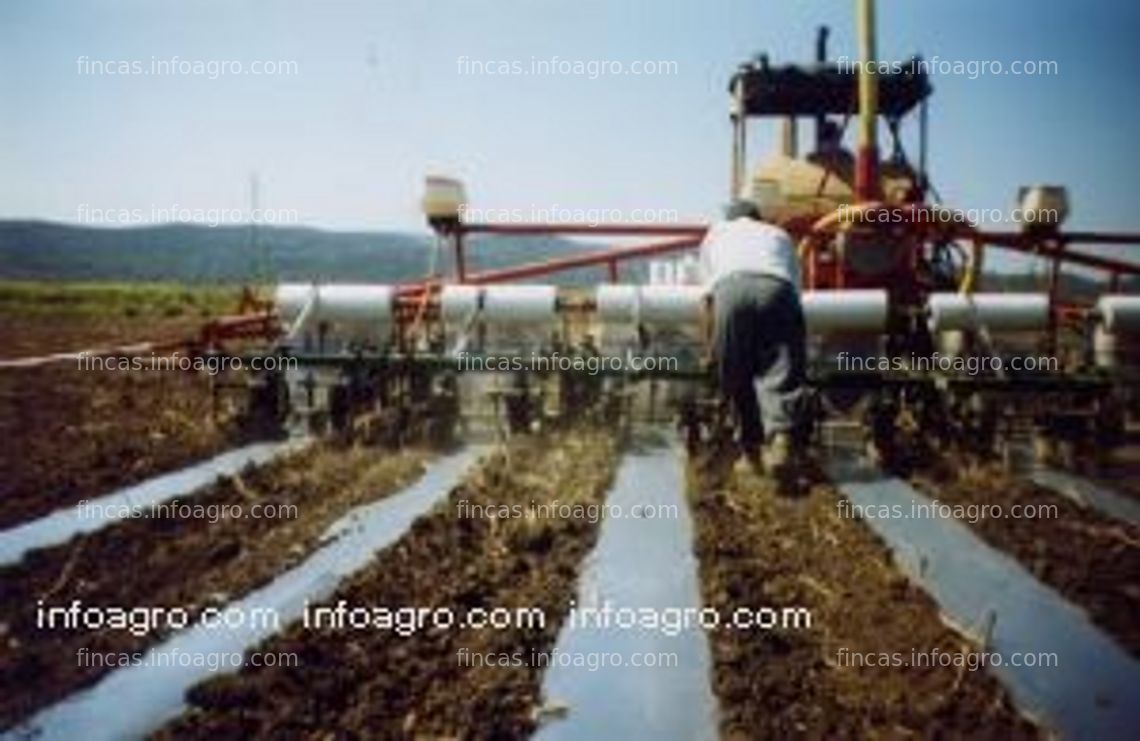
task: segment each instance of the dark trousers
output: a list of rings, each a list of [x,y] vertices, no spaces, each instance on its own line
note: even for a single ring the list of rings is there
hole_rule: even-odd
[[[799,428],[803,405],[805,372],[806,334],[802,308],[798,294],[792,285],[778,278],[758,274],[736,273],[721,279],[713,287],[715,322],[714,338],[719,380],[723,391],[732,402],[740,422],[740,441],[745,450],[754,450],[762,443],[765,435],[786,432],[794,435]]]

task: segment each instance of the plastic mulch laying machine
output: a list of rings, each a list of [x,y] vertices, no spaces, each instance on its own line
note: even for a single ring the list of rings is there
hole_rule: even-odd
[[[882,72],[875,55],[874,3],[857,2],[861,62],[842,64],[828,60],[826,29],[821,29],[812,65],[775,65],[764,54],[739,66],[728,83],[732,132],[730,194],[747,193],[799,243],[817,432],[830,420],[856,421],[879,457],[892,458],[905,443],[951,447],[983,454],[1007,452],[1011,442],[1029,434],[1042,454],[1110,449],[1121,442],[1136,414],[1140,337],[1140,263],[1106,253],[1136,247],[1140,234],[1062,231],[1070,206],[1063,186],[1025,186],[1018,196],[1019,229],[984,231],[959,212],[939,205],[927,169],[927,119],[932,86],[918,57]],[[468,223],[464,184],[446,177],[429,177],[422,206],[436,237],[432,264],[442,269],[418,281],[394,285],[279,284],[273,302],[208,325],[198,350],[219,353],[235,339],[269,338],[268,353],[290,361],[288,369],[258,374],[250,380],[251,412],[273,424],[349,434],[405,435],[424,427],[445,437],[466,417],[482,409],[516,431],[570,416],[671,418],[686,429],[690,444],[699,445],[727,429],[708,363],[710,297],[692,278],[684,253],[698,247],[707,226],[674,224]],[[482,235],[640,237],[649,241],[490,270],[473,270],[467,255],[471,240]],[[993,249],[1021,255],[1043,270],[985,291],[982,258]],[[756,118],[778,125],[780,147],[749,169],[746,149],[748,126]],[[597,285],[542,283],[558,273],[598,270]],[[917,119],[918,153],[907,153],[901,131]],[[637,279],[646,260],[669,266],[649,282]],[[850,122],[856,127],[854,152],[844,147]],[[885,156],[877,140],[880,127],[891,136]],[[799,135],[803,123],[812,121],[813,141]]]

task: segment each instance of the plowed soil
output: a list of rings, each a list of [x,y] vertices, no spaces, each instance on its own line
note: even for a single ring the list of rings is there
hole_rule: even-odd
[[[36,629],[36,602],[66,606],[76,599],[87,605],[129,608],[141,606],[181,607],[193,610],[224,604],[259,586],[310,553],[327,527],[352,507],[391,494],[419,476],[427,453],[415,450],[395,452],[366,448],[340,450],[320,445],[220,482],[182,502],[205,505],[241,505],[245,517],[220,519],[163,517],[125,520],[59,547],[32,552],[20,564],[0,569],[0,715],[0,729],[8,727],[35,710],[93,682],[110,670],[103,666],[78,666],[77,652],[82,646],[96,652],[137,652],[160,640],[160,634],[137,637],[123,631],[77,631]],[[288,515],[271,519],[248,517],[256,503],[276,505]]]
[[[212,415],[208,377],[175,371],[83,371],[66,364],[33,369],[0,369],[0,434],[6,442],[0,449],[0,529],[35,518],[86,499],[94,499],[114,490],[183,467],[249,441],[233,424]]]
[[[542,608],[547,620],[541,628],[423,630],[404,637],[383,629],[346,630],[306,629],[297,623],[259,649],[298,653],[300,667],[250,668],[201,684],[189,694],[193,709],[157,733],[158,738],[281,737],[306,738],[390,738],[394,737],[517,738],[534,730],[536,705],[540,702],[540,668],[528,666],[461,665],[459,649],[485,655],[551,650],[572,596],[581,560],[595,542],[598,526],[586,519],[459,517],[457,503],[463,499],[474,505],[507,505],[554,500],[587,504],[601,502],[615,469],[616,453],[611,439],[595,431],[515,439],[480,465],[439,507],[418,520],[402,540],[380,553],[372,564],[343,585],[329,603],[342,599],[355,606],[447,607],[459,614],[476,607]]]
[[[230,409],[213,410],[208,376],[176,371],[83,370],[75,360],[33,368],[0,368],[0,435],[5,442],[0,448],[0,529],[201,460],[249,440],[233,423]],[[181,291],[165,288],[3,284],[0,288],[0,344],[5,359],[106,347],[118,344],[193,337],[204,318],[223,309],[226,293]]]
[[[908,660],[912,651],[968,652],[974,648],[942,621],[937,605],[898,571],[883,543],[862,523],[837,516],[835,488],[817,481],[803,498],[787,499],[774,495],[770,482],[752,475],[729,476],[723,463],[715,460],[693,475],[691,490],[705,603],[727,613],[740,606],[808,607],[814,616],[811,629],[759,631],[721,630],[710,633],[714,670],[714,690],[720,701],[722,735],[728,738],[830,738],[903,737],[1022,738],[1038,736],[1040,730],[1017,713],[1004,689],[987,673],[949,666],[858,666],[840,658],[841,649],[862,654],[900,654]]]

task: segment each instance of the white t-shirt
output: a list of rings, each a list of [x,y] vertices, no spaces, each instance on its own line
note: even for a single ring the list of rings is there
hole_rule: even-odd
[[[721,222],[710,227],[700,247],[700,263],[702,279],[705,284],[710,286],[728,275],[739,272],[772,276],[786,281],[798,290],[801,276],[796,250],[788,234],[782,228],[744,217],[729,221]]]

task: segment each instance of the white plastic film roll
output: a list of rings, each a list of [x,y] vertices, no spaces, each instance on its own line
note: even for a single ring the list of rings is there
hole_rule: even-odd
[[[557,288],[551,285],[496,285],[484,287],[483,318],[491,324],[540,324],[554,321],[557,316]]]
[[[303,317],[302,326],[292,327],[297,335],[318,324],[325,324],[334,338],[349,340],[377,341],[386,339],[390,333],[394,308],[394,292],[391,286],[379,284],[280,284],[275,295],[278,312],[285,324],[291,326]]]
[[[640,323],[656,325],[680,325],[696,323],[701,315],[702,305],[707,292],[702,286],[674,285],[651,285],[607,284],[598,287],[595,294],[599,318],[606,323]]]
[[[317,286],[318,316],[320,320],[356,327],[390,323],[393,314],[394,292],[391,286],[375,284],[334,284]]]
[[[440,299],[440,309],[442,318],[446,325],[462,324],[466,322],[473,316],[479,305],[482,293],[481,287],[469,285],[447,285],[442,288]]]
[[[928,302],[928,326],[932,332],[984,329],[993,332],[1037,331],[1047,328],[1049,318],[1049,300],[1046,294],[1014,293],[987,293],[975,294],[939,293],[930,295]]]
[[[638,287],[626,284],[608,283],[599,286],[593,295],[598,307],[598,318],[607,323],[616,324],[625,324],[637,321]]]
[[[699,321],[703,303],[708,291],[702,286],[683,285],[645,286],[641,288],[640,320],[646,324],[691,324]]]
[[[289,283],[278,285],[275,292],[275,303],[278,315],[286,325],[292,325],[316,294],[316,286],[308,283]]]
[[[1106,331],[1113,333],[1120,332],[1128,333],[1140,331],[1140,296],[1134,295],[1112,295],[1110,296],[1102,296],[1097,303],[1097,309],[1100,315],[1102,324]]]
[[[440,303],[442,316],[446,324],[460,324],[469,320],[478,308],[483,307],[477,319],[498,326],[545,323],[553,321],[557,315],[557,288],[550,285],[497,285],[485,286],[452,285],[442,288]]]
[[[875,289],[853,289],[849,290],[830,290],[806,292],[801,297],[808,332],[812,334],[829,334],[843,332],[882,332],[886,325],[888,302],[886,291]]]

